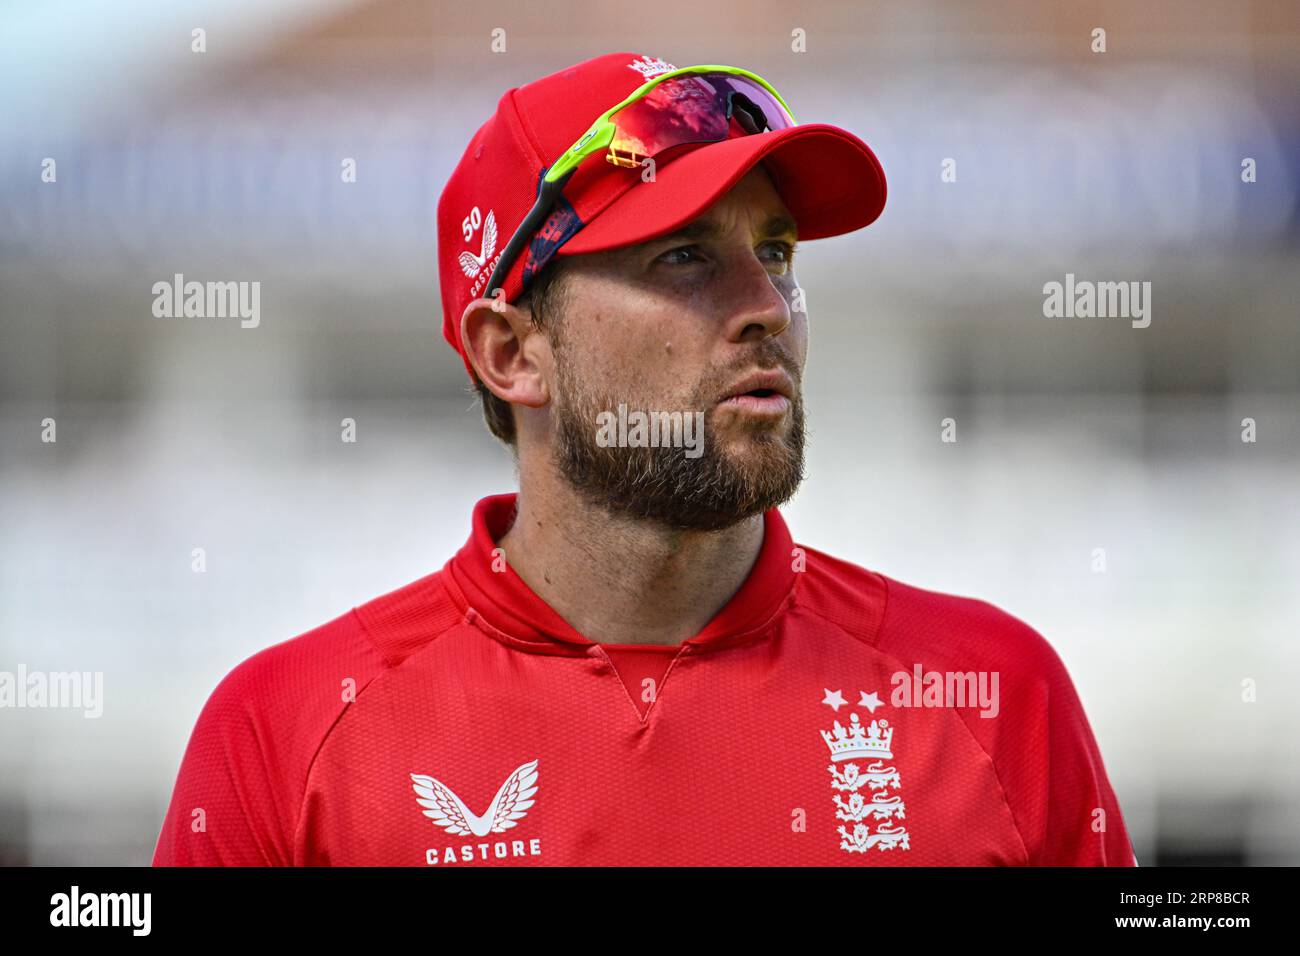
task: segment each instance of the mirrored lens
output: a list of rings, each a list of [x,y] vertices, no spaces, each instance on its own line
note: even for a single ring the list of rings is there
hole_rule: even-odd
[[[727,138],[730,113],[743,111],[754,123],[741,122],[741,129],[758,131],[783,129],[794,125],[793,120],[772,94],[758,83],[734,74],[711,73],[674,77],[659,84],[644,96],[612,116],[616,129],[611,145],[611,160],[620,165],[636,165],[645,158],[655,156],[672,147],[693,143],[717,142]]]

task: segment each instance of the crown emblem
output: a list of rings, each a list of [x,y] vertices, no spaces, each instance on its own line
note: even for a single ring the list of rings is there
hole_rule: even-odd
[[[647,80],[653,77],[676,69],[676,67],[660,58],[651,58],[643,54],[639,60],[635,60],[628,64],[629,68],[640,72]]]
[[[835,720],[832,732],[819,731],[830,749],[831,759],[836,762],[852,758],[875,759],[893,759],[891,749],[893,732],[886,719],[874,720],[867,727],[861,723],[857,714],[852,713],[848,729]]]

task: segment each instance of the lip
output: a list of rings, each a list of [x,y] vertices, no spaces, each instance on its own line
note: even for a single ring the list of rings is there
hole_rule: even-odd
[[[790,400],[780,393],[772,393],[766,396],[759,396],[744,394],[730,397],[719,403],[721,407],[733,409],[759,415],[776,416],[783,416],[790,406]]]
[[[793,383],[788,374],[778,369],[755,371],[736,382],[725,391],[723,401],[727,401],[738,397],[747,396],[747,392],[764,391],[775,393],[789,400],[793,398],[794,388]]]
[[[756,371],[744,377],[729,387],[720,401],[720,405],[762,415],[783,415],[790,406],[795,391],[791,378],[781,369]],[[755,392],[764,394],[751,394]]]

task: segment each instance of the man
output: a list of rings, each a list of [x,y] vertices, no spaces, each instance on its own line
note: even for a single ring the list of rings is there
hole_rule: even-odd
[[[155,864],[662,865],[1135,865],[1128,836],[1080,702],[1059,657],[1030,627],[985,603],[921,590],[795,544],[777,508],[802,480],[804,420],[800,389],[809,327],[791,260],[796,240],[836,235],[871,224],[885,204],[885,177],[869,147],[830,125],[795,125],[783,100],[763,79],[730,67],[677,68],[654,57],[612,53],[508,92],[470,143],[441,197],[438,213],[444,329],[480,393],[489,426],[517,458],[520,492],[479,501],[468,542],[441,570],[241,663],[212,694],[191,739],[155,855]]]

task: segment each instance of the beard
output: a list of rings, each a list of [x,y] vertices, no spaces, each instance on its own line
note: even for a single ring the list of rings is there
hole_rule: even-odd
[[[767,342],[737,367],[707,377],[679,407],[685,416],[704,411],[702,454],[688,458],[683,447],[603,447],[597,440],[598,415],[616,410],[620,402],[583,382],[560,349],[556,351],[558,389],[553,405],[555,428],[552,457],[559,472],[585,500],[614,515],[653,522],[675,530],[717,531],[785,503],[795,493],[804,476],[804,413],[797,366],[779,349]],[[766,369],[783,366],[797,385],[788,411],[789,425],[783,432],[780,422],[734,421],[732,442],[720,443],[713,422],[720,411],[716,401],[729,382],[755,366]],[[623,399],[628,408],[646,411],[665,408],[662,402],[634,405]]]

